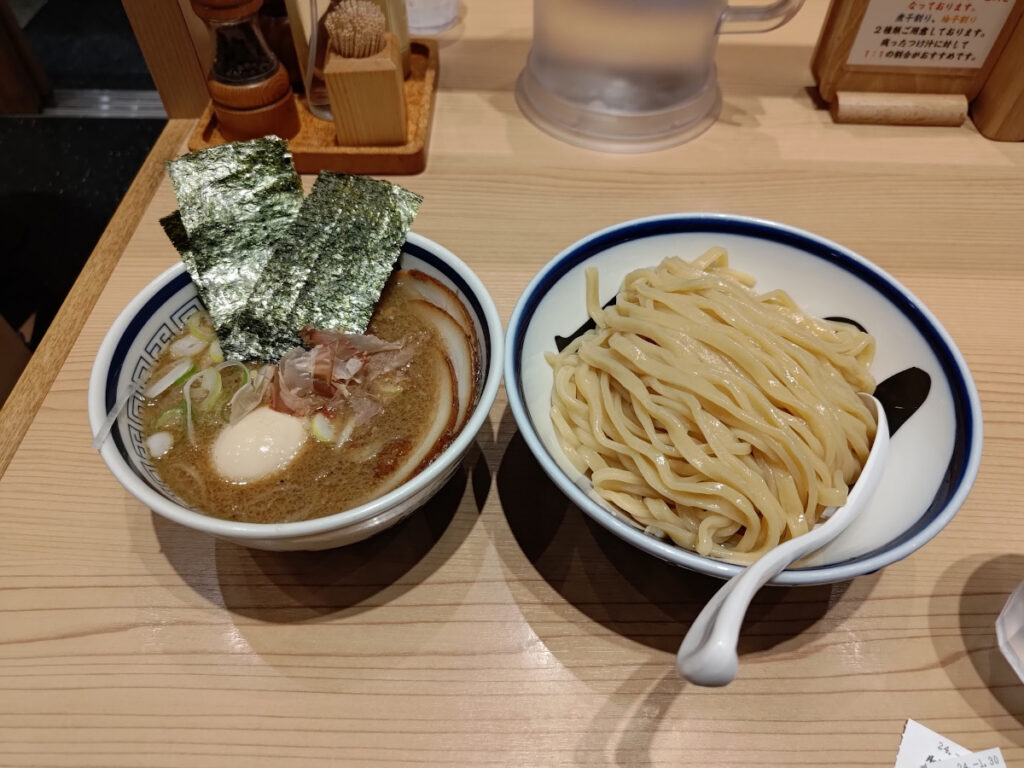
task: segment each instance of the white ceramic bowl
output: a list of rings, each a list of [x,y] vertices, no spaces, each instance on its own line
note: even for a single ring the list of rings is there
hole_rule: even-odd
[[[552,372],[543,355],[556,349],[555,335],[568,337],[586,321],[584,271],[589,265],[599,268],[602,303],[617,294],[623,277],[634,268],[654,265],[672,254],[692,260],[714,244],[726,247],[733,266],[757,278],[757,290],[783,289],[814,316],[851,318],[875,335],[878,349],[871,371],[891,401],[899,394],[924,399],[907,421],[887,407],[890,424],[896,426],[885,473],[870,505],[841,537],[773,579],[774,584],[807,585],[840,581],[874,571],[907,556],[942,530],[963,503],[979,469],[982,444],[982,418],[978,396],[970,373],[953,341],[928,309],[892,277],[862,257],[834,243],[804,231],[763,220],[716,214],[680,214],[633,220],[595,233],[566,248],[535,277],[518,301],[506,335],[505,383],[513,415],[525,440],[548,475],[577,506],[609,530],[639,548],[670,563],[726,579],[737,573],[741,567],[703,557],[653,537],[590,495],[591,483],[564,459],[549,418]]]
[[[453,475],[487,417],[499,387],[503,338],[500,317],[486,288],[467,265],[442,246],[410,232],[400,258],[401,267],[418,269],[444,282],[462,299],[476,326],[478,345],[481,352],[481,373],[477,403],[461,433],[439,457],[411,480],[385,495],[356,508],[312,520],[278,524],[237,523],[207,516],[185,506],[160,480],[144,447],[139,416],[142,399],[136,395],[122,412],[99,452],[117,480],[133,495],[158,514],[181,524],[252,548],[272,550],[320,550],[352,543],[392,526],[426,502]],[[91,428],[95,435],[120,394],[147,378],[154,362],[191,314],[201,308],[194,286],[182,264],[165,271],[131,301],[112,326],[100,347],[90,378],[88,401]]]

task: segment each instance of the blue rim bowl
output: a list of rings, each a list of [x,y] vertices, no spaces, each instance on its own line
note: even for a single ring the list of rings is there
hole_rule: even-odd
[[[432,463],[397,488],[362,505],[309,520],[281,523],[244,523],[207,516],[182,504],[160,479],[142,443],[142,427],[139,412],[141,396],[130,398],[100,450],[101,456],[121,485],[150,509],[181,525],[253,548],[274,550],[295,549],[325,549],[358,541],[391,526],[424,504],[455,471],[487,419],[500,384],[503,335],[499,314],[487,290],[470,268],[447,248],[410,231],[400,257],[402,266],[422,269],[448,284],[463,300],[476,326],[482,361],[477,400],[460,434]],[[132,390],[134,383],[145,380],[162,350],[201,305],[189,275],[180,262],[164,272],[139,293],[114,322],[98,351],[90,379],[88,401],[91,428],[95,434],[122,393]]]
[[[643,551],[675,565],[720,578],[730,578],[743,567],[702,556],[651,536],[589,495],[589,481],[570,467],[553,437],[548,414],[551,372],[542,356],[553,349],[555,335],[568,335],[586,319],[583,291],[583,270],[589,265],[599,266],[602,302],[614,296],[625,273],[675,254],[691,260],[713,244],[726,245],[732,265],[758,278],[757,289],[783,288],[813,315],[855,318],[875,333],[878,349],[872,370],[878,380],[908,364],[929,374],[920,413],[894,435],[886,474],[867,511],[834,544],[781,573],[771,583],[779,585],[810,585],[842,581],[876,571],[906,557],[941,532],[964,502],[977,475],[982,451],[982,414],[975,384],[959,350],[933,314],[897,280],[863,257],[831,241],[799,229],[769,221],[735,215],[698,213],[655,216],[624,222],[593,233],[563,250],[534,277],[517,302],[506,333],[504,377],[510,407],[521,434],[542,468],[569,500],[609,531]]]

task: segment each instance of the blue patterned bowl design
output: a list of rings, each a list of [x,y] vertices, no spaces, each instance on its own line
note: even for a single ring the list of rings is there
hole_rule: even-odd
[[[202,306],[190,277],[180,263],[160,275],[129,304],[114,323],[101,346],[92,371],[89,388],[89,419],[94,434],[120,399],[129,398],[99,452],[114,475],[129,492],[154,511],[181,524],[254,548],[276,550],[325,549],[358,541],[397,523],[428,500],[454,473],[488,415],[500,385],[503,338],[500,318],[488,292],[473,272],[449,250],[415,233],[409,233],[400,258],[401,267],[418,269],[445,283],[462,299],[476,327],[482,374],[478,387],[478,401],[464,429],[447,450],[417,476],[395,490],[360,507],[308,521],[277,524],[236,523],[210,517],[187,507],[160,479],[143,444],[140,414],[144,400],[137,390],[144,384],[161,352]]]

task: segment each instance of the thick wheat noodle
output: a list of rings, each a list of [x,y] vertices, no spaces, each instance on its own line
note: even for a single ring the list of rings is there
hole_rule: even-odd
[[[587,269],[586,309],[597,325],[549,360],[554,369],[551,420],[565,455],[577,469],[589,476],[596,494],[650,532],[704,555],[749,564],[777,544],[811,529],[824,508],[843,504],[866,459],[875,430],[875,419],[857,392],[873,393],[875,384],[867,368],[874,354],[874,338],[851,325],[809,317],[781,290],[759,295],[752,290],[753,279],[729,269],[725,249],[713,248],[693,262],[671,257],[656,267],[629,273],[613,306],[601,309],[596,269]]]

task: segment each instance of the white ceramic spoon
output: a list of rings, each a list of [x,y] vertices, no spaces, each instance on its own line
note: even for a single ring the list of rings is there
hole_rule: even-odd
[[[724,686],[736,677],[738,666],[737,646],[739,633],[747,609],[753,597],[762,586],[796,560],[826,545],[844,531],[868,504],[882,476],[889,445],[889,429],[884,410],[879,402],[869,395],[861,394],[862,399],[877,414],[877,432],[864,468],[849,495],[845,505],[826,510],[827,517],[812,530],[776,547],[728,581],[710,600],[692,624],[677,653],[676,665],[679,673],[692,683],[707,686]]]

